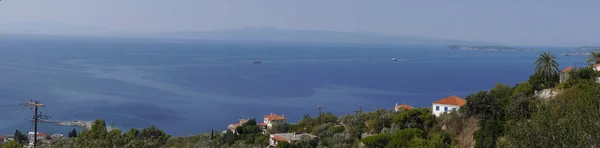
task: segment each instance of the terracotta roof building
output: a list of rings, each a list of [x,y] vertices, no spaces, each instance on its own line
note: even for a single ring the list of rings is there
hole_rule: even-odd
[[[277,134],[271,134],[270,137],[269,141],[270,143],[270,147],[276,147],[278,143],[282,141],[286,141],[290,143],[294,142],[292,141],[300,140],[303,138],[310,138],[316,140],[318,140],[318,137],[308,133],[297,134],[295,133],[281,133]]]
[[[228,129],[235,133],[236,133],[236,128],[243,125],[243,124],[248,122],[248,119],[241,119],[240,118],[239,123],[231,124],[228,125]]]
[[[436,101],[432,103],[432,113],[437,116],[440,116],[441,114],[453,111],[458,111],[458,109],[462,106],[466,104],[466,100],[457,96],[450,96]]]
[[[405,110],[409,110],[415,108],[406,104],[403,104],[399,105],[396,103],[395,107],[395,111],[398,111],[404,109]]]
[[[568,67],[564,69],[559,72],[559,81],[560,83],[565,82],[569,79],[570,75],[569,72],[578,69],[576,68]]]
[[[271,128],[273,125],[274,124],[279,124],[286,123],[286,117],[285,119],[284,115],[280,116],[276,114],[271,113],[270,115],[265,115],[264,118],[264,124],[268,125],[267,126],[267,128]]]

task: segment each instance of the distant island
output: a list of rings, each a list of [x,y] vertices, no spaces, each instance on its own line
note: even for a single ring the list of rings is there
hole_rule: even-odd
[[[600,46],[579,46],[581,47],[576,47],[571,49],[575,50],[575,51],[567,53],[563,53],[560,55],[565,56],[585,56],[590,55],[591,52],[600,52]]]
[[[600,46],[579,46],[581,47],[576,47],[572,49],[579,50],[584,50],[588,51],[595,50],[600,50]]]
[[[447,47],[454,50],[461,50],[480,51],[500,51],[507,52],[526,51],[532,51],[536,49],[521,49],[512,47],[502,46],[475,46],[457,45],[451,45]]]

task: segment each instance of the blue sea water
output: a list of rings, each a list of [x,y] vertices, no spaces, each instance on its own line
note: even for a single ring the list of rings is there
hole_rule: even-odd
[[[24,40],[0,41],[0,134],[13,134],[14,130],[31,131],[33,127],[30,121],[32,112],[29,108],[16,105],[30,99],[39,100],[48,105],[40,110],[54,120],[62,121],[104,119],[115,124],[118,129],[142,128],[154,125],[173,135],[180,136],[202,133],[212,129],[223,130],[230,124],[241,118],[260,118],[271,113],[282,114],[291,122],[296,122],[306,114],[316,115],[318,105],[323,105],[323,110],[339,115],[350,114],[361,105],[365,112],[379,108],[392,109],[395,103],[404,103],[417,107],[428,107],[432,101],[452,95],[464,96],[482,90],[488,89],[499,83],[510,85],[525,81],[533,71],[533,63],[539,52],[480,52],[448,50],[441,46],[320,44],[231,43],[189,42],[172,43],[149,41]],[[50,133],[64,133],[73,128],[42,124],[39,131]],[[566,66],[575,62],[584,63],[583,58],[575,59],[558,56],[559,63]],[[558,49],[543,49],[559,54]],[[256,60],[262,60],[263,64],[251,64]],[[391,61],[392,56],[398,58],[396,62]]]

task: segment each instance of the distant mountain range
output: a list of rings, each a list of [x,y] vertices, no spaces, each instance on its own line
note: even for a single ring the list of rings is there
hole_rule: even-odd
[[[335,43],[354,43],[377,44],[416,44],[439,45],[459,44],[466,45],[485,45],[490,43],[468,41],[454,40],[433,39],[420,37],[386,35],[370,33],[358,33],[334,31],[312,30],[297,30],[281,29],[266,27],[261,27],[259,28],[226,29],[207,31],[195,31],[173,32],[165,32],[148,34],[143,36],[149,37],[172,38],[194,39],[207,40],[232,41],[255,41],[278,42],[312,42]]]
[[[233,41],[256,42],[307,42],[330,43],[347,43],[370,44],[407,44],[430,45],[450,45],[454,44],[467,45],[490,45],[490,43],[457,40],[435,39],[423,37],[386,35],[373,33],[362,33],[318,30],[303,30],[281,29],[270,27],[242,28],[240,29],[220,29],[208,31],[187,31],[169,32],[147,33],[125,33],[98,27],[84,27],[52,22],[29,22],[27,23],[16,23],[0,24],[0,35],[13,34],[40,35],[56,35],[79,36],[93,36],[116,37],[148,38],[161,39],[177,39],[196,40],[219,41]]]
[[[120,32],[107,29],[100,27],[85,27],[65,24],[61,23],[53,22],[22,22],[20,23],[8,23],[0,24],[0,34],[16,34],[39,35],[69,35],[92,36],[114,36],[123,35]]]

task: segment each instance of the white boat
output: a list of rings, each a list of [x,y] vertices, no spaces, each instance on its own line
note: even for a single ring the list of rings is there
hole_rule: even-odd
[[[397,61],[397,58],[392,58],[392,61]]]

